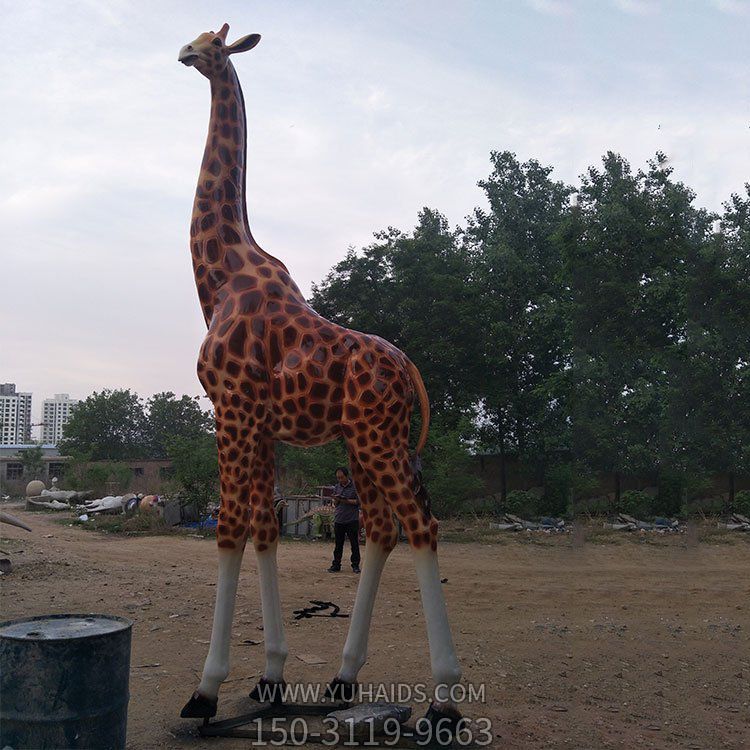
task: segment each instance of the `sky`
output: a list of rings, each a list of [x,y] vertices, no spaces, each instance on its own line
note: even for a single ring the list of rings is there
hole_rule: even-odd
[[[658,150],[668,153],[676,176],[697,191],[697,204],[715,210],[750,179],[750,6],[749,0],[279,0],[204,3],[196,0],[0,0],[4,47],[0,63],[0,380],[34,393],[35,422],[44,398],[63,391],[81,399],[98,389],[128,387],[145,397],[163,390],[200,395],[194,364],[205,331],[190,266],[188,227],[209,114],[209,86],[205,77],[177,63],[177,51],[200,33],[230,23],[229,40],[259,32],[263,39],[254,50],[233,58],[244,90],[248,122],[248,207],[252,232],[262,247],[283,260],[305,293],[352,247],[368,245],[376,231],[392,226],[409,231],[423,205],[438,209],[456,226],[484,200],[476,182],[489,174],[489,151],[505,149],[555,167],[554,176],[572,184],[608,150],[620,152],[638,169]]]

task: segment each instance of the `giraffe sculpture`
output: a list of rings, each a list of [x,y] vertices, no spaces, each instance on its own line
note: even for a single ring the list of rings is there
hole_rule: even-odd
[[[206,718],[216,715],[219,687],[229,673],[229,643],[238,578],[246,538],[251,538],[257,556],[265,645],[266,670],[251,696],[270,695],[281,700],[284,664],[287,654],[277,576],[278,519],[273,510],[274,442],[281,441],[300,446],[318,445],[339,437],[344,439],[364,515],[367,540],[362,571],[339,671],[327,688],[332,697],[351,695],[365,660],[372,610],[383,567],[397,540],[396,516],[404,527],[413,552],[427,627],[433,677],[439,688],[427,714],[430,721],[458,721],[458,711],[448,692],[461,679],[440,582],[436,550],[438,528],[408,449],[409,425],[415,398],[419,401],[423,420],[416,456],[426,444],[430,407],[420,374],[404,353],[382,338],[346,329],[323,319],[309,306],[282,262],[262,250],[249,231],[245,198],[246,124],[243,95],[230,55],[252,49],[261,38],[253,33],[227,45],[228,24],[218,32],[205,32],[180,50],[178,61],[195,68],[211,82],[211,111],[208,136],[197,187],[190,229],[192,259],[198,294],[208,329],[197,364],[199,378],[214,406],[221,482],[221,506],[217,529],[219,568],[214,618],[208,654],[198,688],[182,711],[182,717]]]

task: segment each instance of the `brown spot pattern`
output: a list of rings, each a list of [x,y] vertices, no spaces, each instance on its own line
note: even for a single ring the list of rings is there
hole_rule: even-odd
[[[408,445],[410,417],[416,401],[418,372],[402,352],[384,339],[339,327],[312,311],[283,264],[262,250],[249,231],[245,201],[245,115],[239,80],[225,54],[211,68],[212,103],[208,137],[191,220],[191,249],[197,288],[208,330],[200,351],[197,368],[200,381],[214,405],[221,485],[221,506],[216,540],[222,549],[244,545],[249,535],[258,552],[278,543],[279,527],[273,508],[274,440],[305,446],[318,445],[342,436],[348,446],[352,475],[360,495],[368,540],[390,551],[397,542],[397,520],[403,525],[411,546],[436,548],[438,522],[424,511],[415,495]]]

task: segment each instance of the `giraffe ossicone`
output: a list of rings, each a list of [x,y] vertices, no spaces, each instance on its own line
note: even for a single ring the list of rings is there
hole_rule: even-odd
[[[448,692],[461,678],[448,621],[436,556],[438,523],[430,511],[427,493],[416,475],[408,447],[410,418],[416,401],[420,405],[423,423],[415,454],[424,448],[429,424],[429,403],[419,371],[403,352],[380,337],[346,329],[321,317],[309,306],[283,263],[261,249],[249,230],[245,197],[246,123],[243,94],[230,55],[254,48],[261,38],[254,33],[227,44],[228,24],[216,32],[206,32],[180,50],[178,61],[195,68],[211,82],[211,108],[209,130],[195,196],[190,231],[190,247],[199,300],[208,329],[199,353],[198,376],[214,406],[220,471],[221,505],[217,530],[219,577],[210,646],[199,688],[181,713],[185,718],[215,715],[219,688],[229,672],[229,644],[239,571],[246,540],[251,539],[257,555],[266,651],[263,685],[282,685],[286,650],[276,562],[279,531],[273,496],[275,440],[308,447],[342,437],[346,444],[353,476],[361,502],[367,538],[363,566],[340,668],[332,685],[353,685],[365,660],[371,616],[382,569],[397,540],[396,516],[403,526],[414,555],[427,625],[433,677],[443,687],[431,709],[432,717],[456,713]]]

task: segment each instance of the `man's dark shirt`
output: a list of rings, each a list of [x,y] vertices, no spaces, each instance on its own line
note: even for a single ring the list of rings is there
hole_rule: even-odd
[[[335,506],[334,514],[334,522],[337,524],[346,524],[358,521],[359,513],[359,503],[352,505],[342,503]],[[334,498],[354,499],[358,499],[356,489],[353,482],[350,479],[347,484],[343,486],[337,482],[332,493]]]

